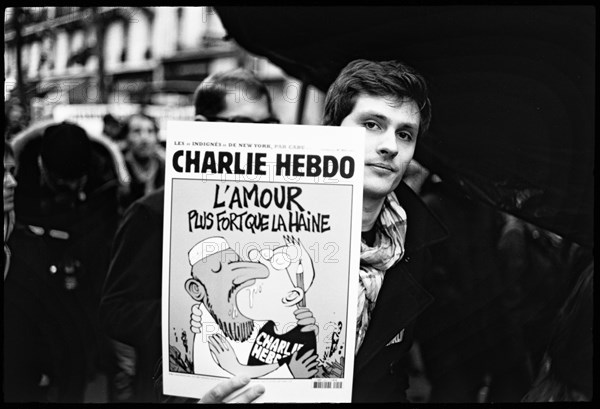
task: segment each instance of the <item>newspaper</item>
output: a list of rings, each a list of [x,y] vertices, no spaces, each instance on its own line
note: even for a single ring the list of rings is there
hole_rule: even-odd
[[[364,131],[360,128],[169,121],[167,128],[162,300],[163,362],[164,394],[200,398],[212,387],[235,374],[247,374],[251,379],[250,386],[258,382],[267,389],[258,402],[350,402],[354,359],[364,160]]]

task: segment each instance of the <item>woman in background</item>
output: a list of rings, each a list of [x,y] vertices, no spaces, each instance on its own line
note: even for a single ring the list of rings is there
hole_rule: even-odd
[[[159,129],[155,119],[152,117],[142,113],[131,115],[125,122],[122,131],[127,144],[127,148],[124,155],[127,167],[131,177],[130,190],[129,194],[125,196],[122,204],[123,210],[127,207],[134,201],[161,187],[164,183],[165,168],[164,161],[164,148],[159,144],[158,133]]]

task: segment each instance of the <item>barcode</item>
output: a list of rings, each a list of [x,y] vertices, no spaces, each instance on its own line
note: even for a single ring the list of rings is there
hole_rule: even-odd
[[[313,384],[313,388],[320,389],[337,389],[342,388],[342,382],[338,381],[315,381]]]

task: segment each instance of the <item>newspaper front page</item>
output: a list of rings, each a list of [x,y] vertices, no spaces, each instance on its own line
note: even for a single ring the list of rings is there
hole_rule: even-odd
[[[171,121],[167,129],[162,302],[163,362],[164,394],[200,398],[212,387],[233,375],[244,374],[267,389],[258,402],[350,402],[354,359],[364,160],[364,131],[360,128],[288,125],[239,124]]]

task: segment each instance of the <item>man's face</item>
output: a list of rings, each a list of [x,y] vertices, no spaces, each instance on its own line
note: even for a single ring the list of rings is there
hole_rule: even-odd
[[[12,155],[6,153],[5,151],[4,158],[4,169],[3,186],[4,208],[4,212],[10,211],[14,209],[14,194],[17,183],[14,175],[15,169],[15,161]]]
[[[113,138],[117,137],[121,129],[120,125],[116,123],[112,122],[107,122],[104,126],[103,132],[107,135]]]
[[[242,261],[237,253],[232,248],[212,255],[196,263],[192,269],[192,274],[204,287],[206,292],[205,305],[223,332],[231,339],[242,341],[248,338],[252,334],[253,321],[241,314],[236,305],[236,295],[240,290],[253,284],[258,279],[266,278],[269,273],[266,267],[258,263]]]
[[[135,156],[142,158],[148,158],[155,152],[158,139],[154,125],[150,119],[140,116],[136,116],[130,119],[129,130],[127,137],[131,149]]]
[[[23,127],[24,109],[18,106],[14,106],[8,113],[8,124],[11,131],[15,132],[21,130]]]
[[[396,188],[402,179],[405,170],[412,158],[415,150],[420,121],[420,114],[417,104],[413,101],[399,101],[392,98],[379,97],[362,94],[357,97],[352,113],[343,119],[341,126],[359,126],[367,129],[365,148],[364,197],[372,199],[382,199]]]
[[[44,184],[57,194],[74,194],[83,189],[87,182],[87,175],[83,175],[79,177],[72,177],[66,178],[47,168],[42,161],[42,165],[44,169]]]

